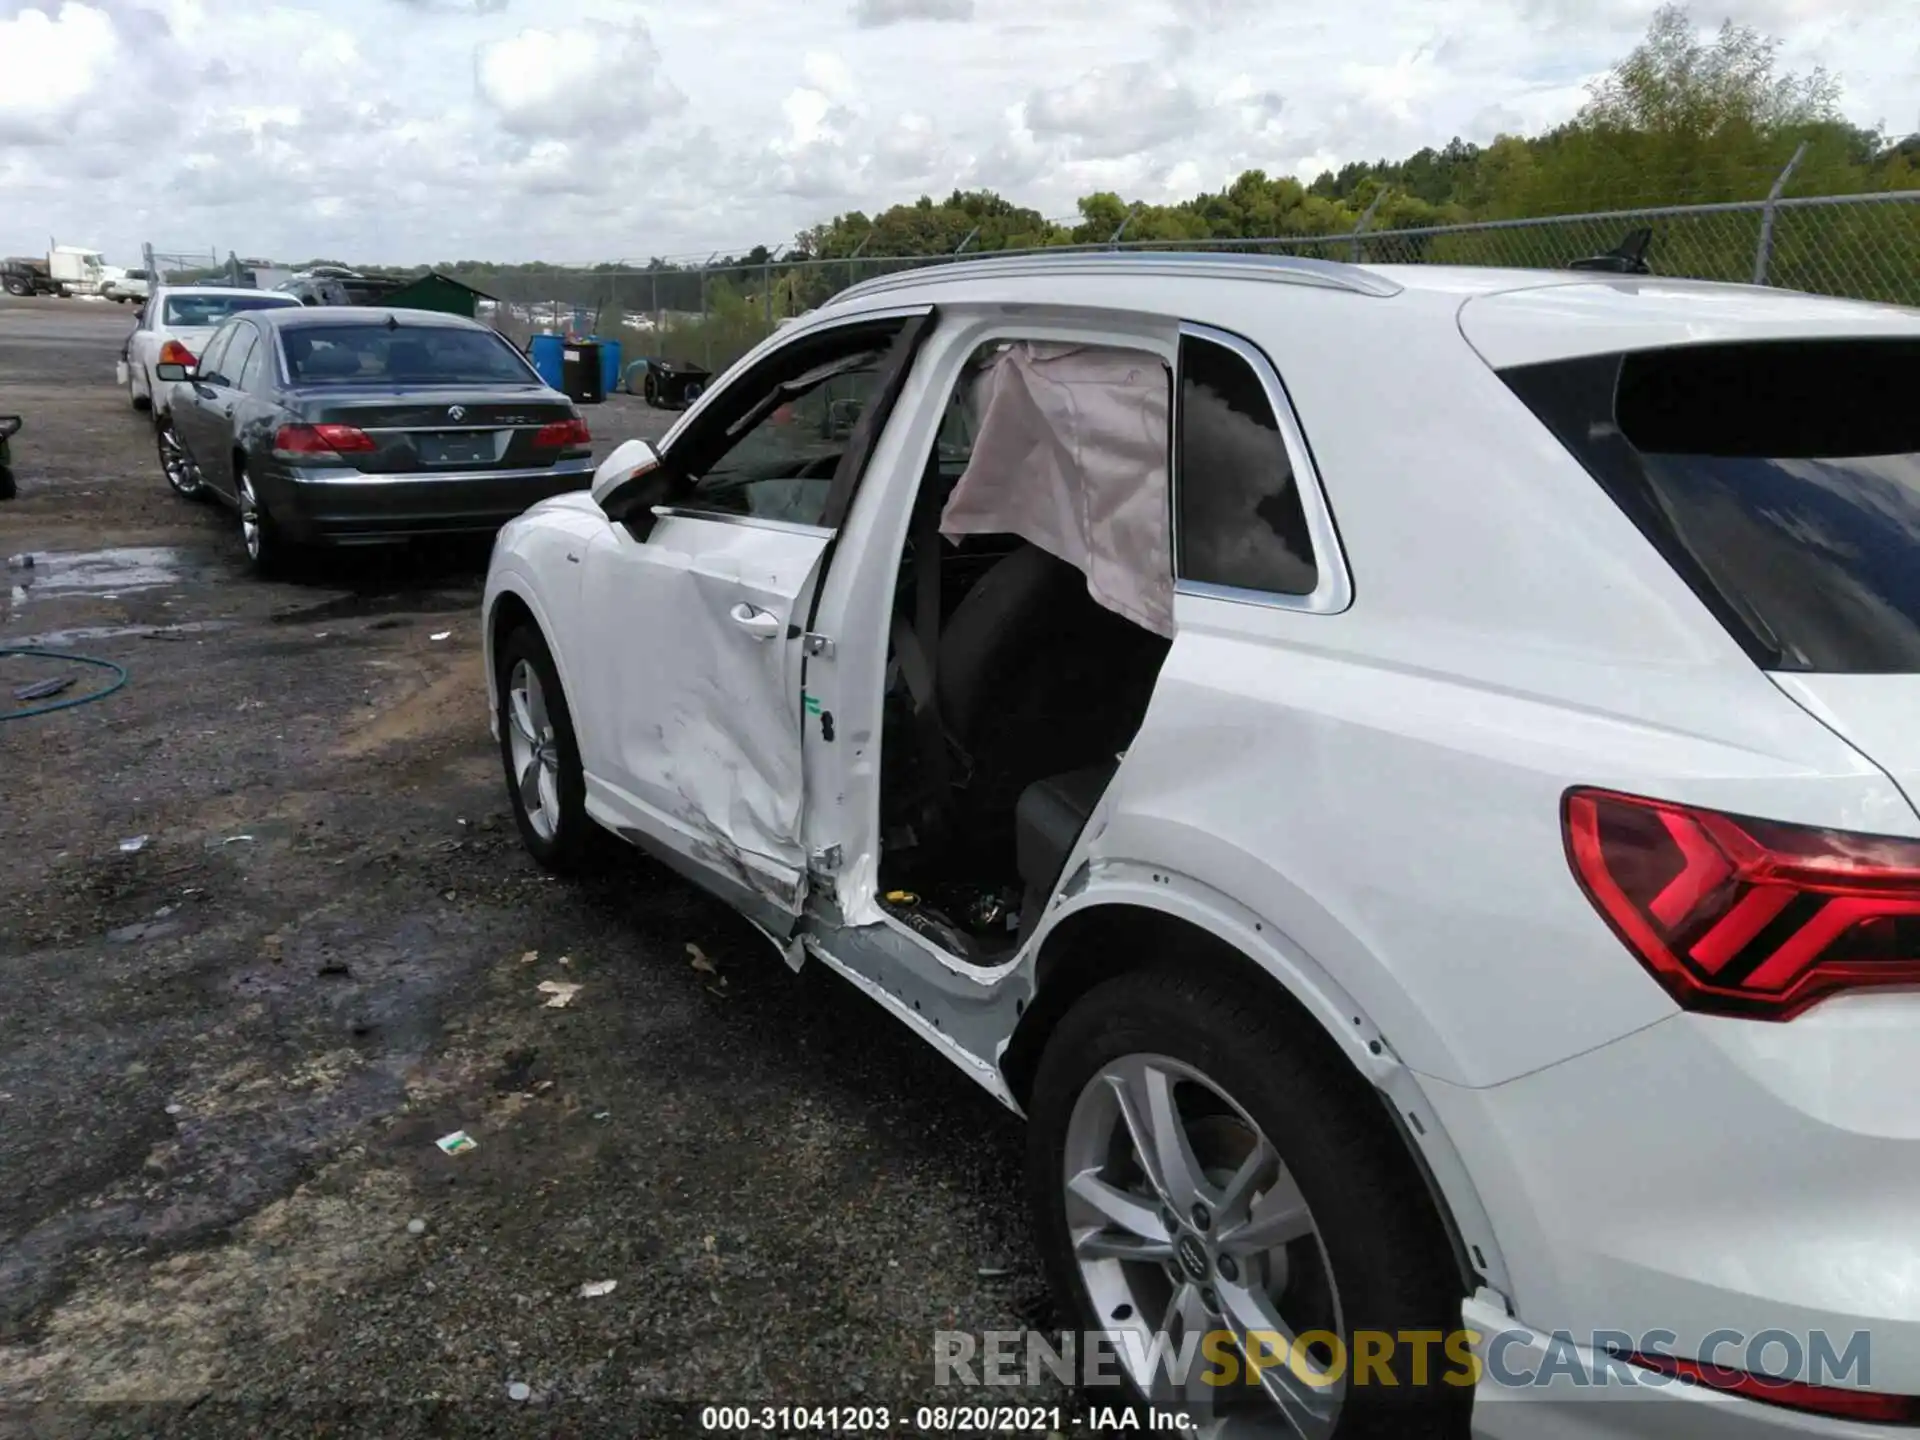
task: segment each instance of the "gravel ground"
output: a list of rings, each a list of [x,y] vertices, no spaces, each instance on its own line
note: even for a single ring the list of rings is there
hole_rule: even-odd
[[[0,506],[0,556],[33,555],[0,576],[0,645],[63,647],[124,665],[129,683],[99,703],[0,726],[0,1405],[0,1427],[40,1434],[697,1433],[673,1402],[906,1403],[989,1397],[933,1387],[932,1332],[1053,1326],[1023,1214],[1019,1126],[946,1064],[817,966],[795,978],[748,927],[638,857],[583,886],[549,881],[522,856],[485,724],[477,607],[484,555],[467,548],[342,558],[294,586],[247,580],[232,518],[173,497],[158,474],[149,427],[111,382],[130,312],[96,303],[0,300],[0,408],[27,416],[14,448],[21,496]],[[665,419],[623,396],[589,414],[601,445],[661,431]],[[20,686],[73,665],[0,658],[0,714]],[[545,1008],[538,983],[580,984],[569,1008]],[[459,1129],[478,1147],[447,1156],[434,1140]]]

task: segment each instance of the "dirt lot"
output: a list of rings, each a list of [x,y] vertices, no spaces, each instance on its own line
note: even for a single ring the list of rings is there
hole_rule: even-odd
[[[1051,1324],[1022,1212],[1018,1126],[876,1008],[814,967],[795,978],[747,927],[639,859],[583,887],[548,881],[521,854],[485,722],[477,607],[485,550],[350,557],[296,586],[244,579],[237,526],[223,510],[177,500],[159,477],[149,426],[112,382],[129,312],[96,303],[0,300],[0,410],[23,412],[17,501],[0,504],[0,556],[33,555],[0,584],[0,647],[50,645],[125,666],[128,684],[102,701],[0,728],[0,1401],[47,1433],[315,1433],[501,1432],[675,1434],[698,1430],[670,1401],[933,1401],[931,1332]],[[623,397],[589,413],[602,445],[662,430],[664,418]],[[72,664],[0,658],[0,714],[20,687]],[[582,985],[571,1007],[542,1008],[547,979]],[[464,1128],[478,1148],[450,1157],[434,1141]]]

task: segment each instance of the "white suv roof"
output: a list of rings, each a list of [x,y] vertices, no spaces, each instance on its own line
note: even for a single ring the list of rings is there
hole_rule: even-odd
[[[881,276],[853,286],[820,308],[824,312],[963,297],[970,288],[1003,294],[1008,280],[1104,280],[1125,285],[1258,283],[1297,286],[1409,306],[1454,308],[1468,341],[1495,369],[1618,351],[1721,341],[1838,336],[1920,337],[1920,310],[1740,284],[1584,272],[1466,266],[1360,265],[1302,257],[1196,252],[1064,252],[1057,255],[994,257]]]

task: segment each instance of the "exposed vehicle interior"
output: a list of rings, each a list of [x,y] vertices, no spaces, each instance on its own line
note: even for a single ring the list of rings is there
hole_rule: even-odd
[[[1156,356],[1115,349],[997,341],[973,355],[954,391],[921,484],[897,581],[884,711],[881,772],[881,901],[897,918],[962,960],[986,965],[1008,956],[1032,928],[1142,720],[1171,640],[1168,480],[1170,373]]]

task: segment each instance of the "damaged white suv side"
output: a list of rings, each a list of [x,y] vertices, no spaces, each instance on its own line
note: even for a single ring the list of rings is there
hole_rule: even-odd
[[[1767,291],[1575,273],[1366,268],[1260,257],[1082,255],[986,261],[869,281],[775,334],[708,391],[659,446],[622,445],[584,494],[543,501],[501,532],[485,594],[493,719],[522,836],[542,864],[569,866],[605,831],[643,847],[743,912],[796,969],[811,957],[845,977],[1029,1121],[1035,1222],[1060,1300],[1080,1332],[1103,1332],[1135,1402],[1184,1408],[1218,1432],[1296,1435],[1852,1435],[1920,1419],[1920,1122],[1920,725],[1920,313]],[[1816,1330],[1836,1355],[1866,1332],[1872,1372],[1818,1373]]]

